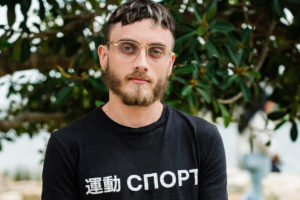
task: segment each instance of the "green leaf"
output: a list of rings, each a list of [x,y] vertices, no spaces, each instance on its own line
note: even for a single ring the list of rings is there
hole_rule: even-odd
[[[217,11],[217,1],[215,0],[214,0],[210,1],[210,2],[207,9],[207,19],[208,21],[213,18]]]
[[[9,47],[13,46],[6,40],[0,40],[0,48]]]
[[[251,34],[251,30],[249,28],[245,28],[242,33],[242,38],[241,39],[242,43],[246,44],[245,43],[249,40]]]
[[[283,118],[286,114],[286,112],[278,111],[274,112],[273,112],[269,114],[268,113],[268,118],[272,120],[277,120]]]
[[[19,27],[23,30],[21,31],[28,33],[26,34],[30,34],[30,31],[27,25],[25,20],[24,20],[20,23]]]
[[[91,0],[89,1],[91,4],[93,9],[95,10],[99,8],[99,2],[98,2],[95,0]]]
[[[105,102],[104,101],[96,100],[95,103],[96,106],[98,107],[104,104]]]
[[[12,59],[15,61],[19,61],[21,59],[22,41],[21,39],[18,39],[13,45]]]
[[[283,14],[283,10],[280,4],[280,0],[273,0],[273,9],[277,15],[281,16]]]
[[[28,0],[24,1],[20,1],[21,11],[25,19],[27,19],[27,14],[28,16],[27,12],[28,12],[31,5],[31,1],[33,0]]]
[[[192,93],[188,94],[186,98],[187,98],[188,107],[191,114],[196,115],[197,113],[197,111],[195,107],[194,97]]]
[[[226,34],[234,30],[235,28],[232,24],[224,20],[215,20],[217,21],[213,21],[215,22],[210,24],[212,24],[210,27],[210,33],[212,34],[217,33],[221,33]]]
[[[192,92],[193,86],[192,85],[188,85],[186,86],[182,89],[181,96],[186,96]]]
[[[218,104],[219,104],[215,98],[212,98],[213,107],[215,112],[218,113],[219,113],[219,108]]]
[[[66,101],[71,95],[73,91],[73,87],[67,86],[69,87],[66,87],[61,90],[60,91],[57,95],[56,100],[56,105],[60,105]]]
[[[53,15],[54,17],[58,17],[56,16],[60,13],[58,13],[59,7],[59,5],[57,1],[55,0],[47,0],[47,3],[51,5],[52,7],[50,11]]]
[[[45,8],[44,4],[42,0],[39,0],[39,5],[40,9],[39,10],[39,14],[38,14],[42,21],[45,17]]]
[[[196,17],[198,22],[200,23],[202,20],[196,5],[195,3],[192,3],[192,7],[194,8],[194,13]]]
[[[210,96],[206,91],[201,89],[198,87],[196,87],[196,89],[202,96],[206,101],[208,103],[212,102],[211,101]]]
[[[223,119],[225,127],[227,127],[229,125],[230,121],[230,115],[227,110],[225,106],[224,105],[219,103],[219,105]]]
[[[274,130],[278,130],[284,123],[286,123],[287,120],[283,120],[277,124],[276,125],[274,129]]]
[[[223,83],[220,87],[224,90],[225,90],[232,86],[232,84],[236,81],[237,77],[237,75],[233,75],[228,78],[227,79],[224,84]]]
[[[239,41],[239,40],[234,34],[230,33],[225,35],[226,39],[227,40],[225,44],[227,43],[228,45],[234,48],[236,48]]]
[[[253,71],[248,71],[247,73],[259,80],[261,78],[261,74],[257,71],[255,71],[251,70]]]
[[[206,31],[207,30],[203,27],[201,26],[199,27],[198,27],[197,31],[197,35],[200,36],[204,35]]]
[[[213,74],[207,74],[207,76],[211,83],[212,83],[217,86],[221,85],[220,84],[220,83]]]
[[[190,65],[191,66],[185,66],[177,68],[174,69],[174,73],[177,75],[178,73],[179,75],[190,74],[197,69],[195,67]]]
[[[99,80],[101,79],[97,79],[90,77],[87,79],[93,86],[93,87],[99,89],[101,91],[106,92],[107,90],[106,86]]]
[[[40,29],[40,24],[38,23],[34,23],[36,22],[32,23],[32,25],[38,29],[39,31]]]
[[[210,58],[214,56],[219,57],[220,57],[220,54],[215,44],[209,39],[206,44],[207,52],[208,50],[208,55]]]
[[[167,88],[165,92],[165,95],[168,96],[172,93],[173,85],[174,84],[168,84]]]
[[[180,100],[171,100],[166,102],[169,106],[174,107],[177,105],[182,103],[182,101]]]
[[[183,84],[186,84],[187,83],[185,79],[177,76],[172,76],[171,75],[170,80],[179,82]]]
[[[198,63],[200,63],[200,59],[198,53],[197,55],[197,51],[193,51],[193,55],[197,62]],[[193,66],[194,66],[194,65],[193,64]],[[196,78],[196,77],[195,76],[195,78]]]
[[[30,50],[30,41],[27,39],[23,39],[25,40],[22,40],[21,46],[22,50],[21,53],[22,51],[21,56],[21,61],[24,62],[29,59],[31,53]]]
[[[290,136],[292,141],[295,142],[298,136],[298,134],[297,125],[295,121],[292,121],[292,126],[290,132]]]
[[[209,63],[204,67],[209,71],[214,71],[215,67],[216,69],[217,63],[215,59],[213,59],[209,61]]]
[[[10,142],[14,141],[13,138],[6,136],[3,138],[7,141],[11,141]]]
[[[176,43],[178,43],[182,42],[182,41],[187,39],[195,35],[197,35],[197,30],[190,32],[182,36],[177,39],[176,38]]]
[[[298,0],[286,0],[286,2],[293,4],[300,5],[300,1]]]
[[[239,62],[238,58],[236,54],[232,48],[231,46],[227,45],[224,46],[226,47],[228,54],[229,52],[229,55],[232,61],[235,66],[239,66],[240,63]]]
[[[207,84],[202,83],[199,81],[198,80],[197,86],[204,89],[210,89],[210,86]]]
[[[16,18],[15,9],[15,5],[11,5],[13,6],[8,6],[7,16],[8,24],[11,28],[12,27],[14,23]]]
[[[240,85],[242,92],[244,98],[246,102],[249,102],[250,98],[250,90],[247,85],[246,85],[244,81],[242,81],[241,80]]]
[[[238,66],[241,66],[242,65],[242,61],[244,57],[245,51],[244,49],[239,49],[241,50],[238,50],[236,55],[237,61]]]

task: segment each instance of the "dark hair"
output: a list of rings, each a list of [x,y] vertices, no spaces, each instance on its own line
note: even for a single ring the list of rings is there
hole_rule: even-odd
[[[240,134],[242,134],[248,125],[250,121],[258,111],[263,110],[264,110],[264,107],[268,99],[268,97],[265,91],[262,91],[260,95],[256,96],[254,96],[253,101],[252,99],[251,103],[246,104],[244,112],[240,117],[238,125],[238,129]]]
[[[159,25],[164,28],[170,30],[175,39],[175,23],[173,18],[167,8],[160,4],[154,2],[150,0],[129,0],[119,6],[111,15],[107,23],[107,28],[105,34],[105,42],[108,42],[110,34],[111,29],[113,25],[119,22],[124,26],[139,21],[143,19],[153,19],[156,25]]]

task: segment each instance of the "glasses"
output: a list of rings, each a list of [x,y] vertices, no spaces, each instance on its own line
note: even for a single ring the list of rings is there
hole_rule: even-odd
[[[139,55],[141,51],[141,48],[144,47],[146,48],[146,54],[148,62],[155,63],[161,63],[165,62],[171,53],[171,52],[167,50],[165,46],[161,45],[143,45],[133,41],[120,41],[115,43],[110,41],[106,43],[109,45],[109,44],[114,46],[117,48],[117,52],[120,57],[129,61],[134,61]]]

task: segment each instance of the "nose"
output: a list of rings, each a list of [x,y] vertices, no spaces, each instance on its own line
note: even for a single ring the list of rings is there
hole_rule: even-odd
[[[144,72],[148,71],[149,63],[148,65],[147,54],[147,49],[146,47],[142,47],[141,46],[140,51],[138,55],[135,60],[134,65],[135,70],[140,72]]]

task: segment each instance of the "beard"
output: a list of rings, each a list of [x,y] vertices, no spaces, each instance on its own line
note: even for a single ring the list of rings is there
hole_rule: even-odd
[[[132,73],[125,76],[124,80],[118,77],[110,68],[109,63],[103,75],[103,79],[108,89],[109,89],[115,94],[120,97],[121,101],[126,105],[135,106],[148,106],[158,100],[161,100],[166,89],[168,84],[168,76],[163,77],[159,79],[154,83],[152,78],[151,78],[144,73],[136,71]],[[122,89],[122,86],[130,82],[131,77],[140,77],[147,80],[147,85],[143,84],[134,84],[131,88],[127,89]],[[150,86],[152,88],[146,88]]]

